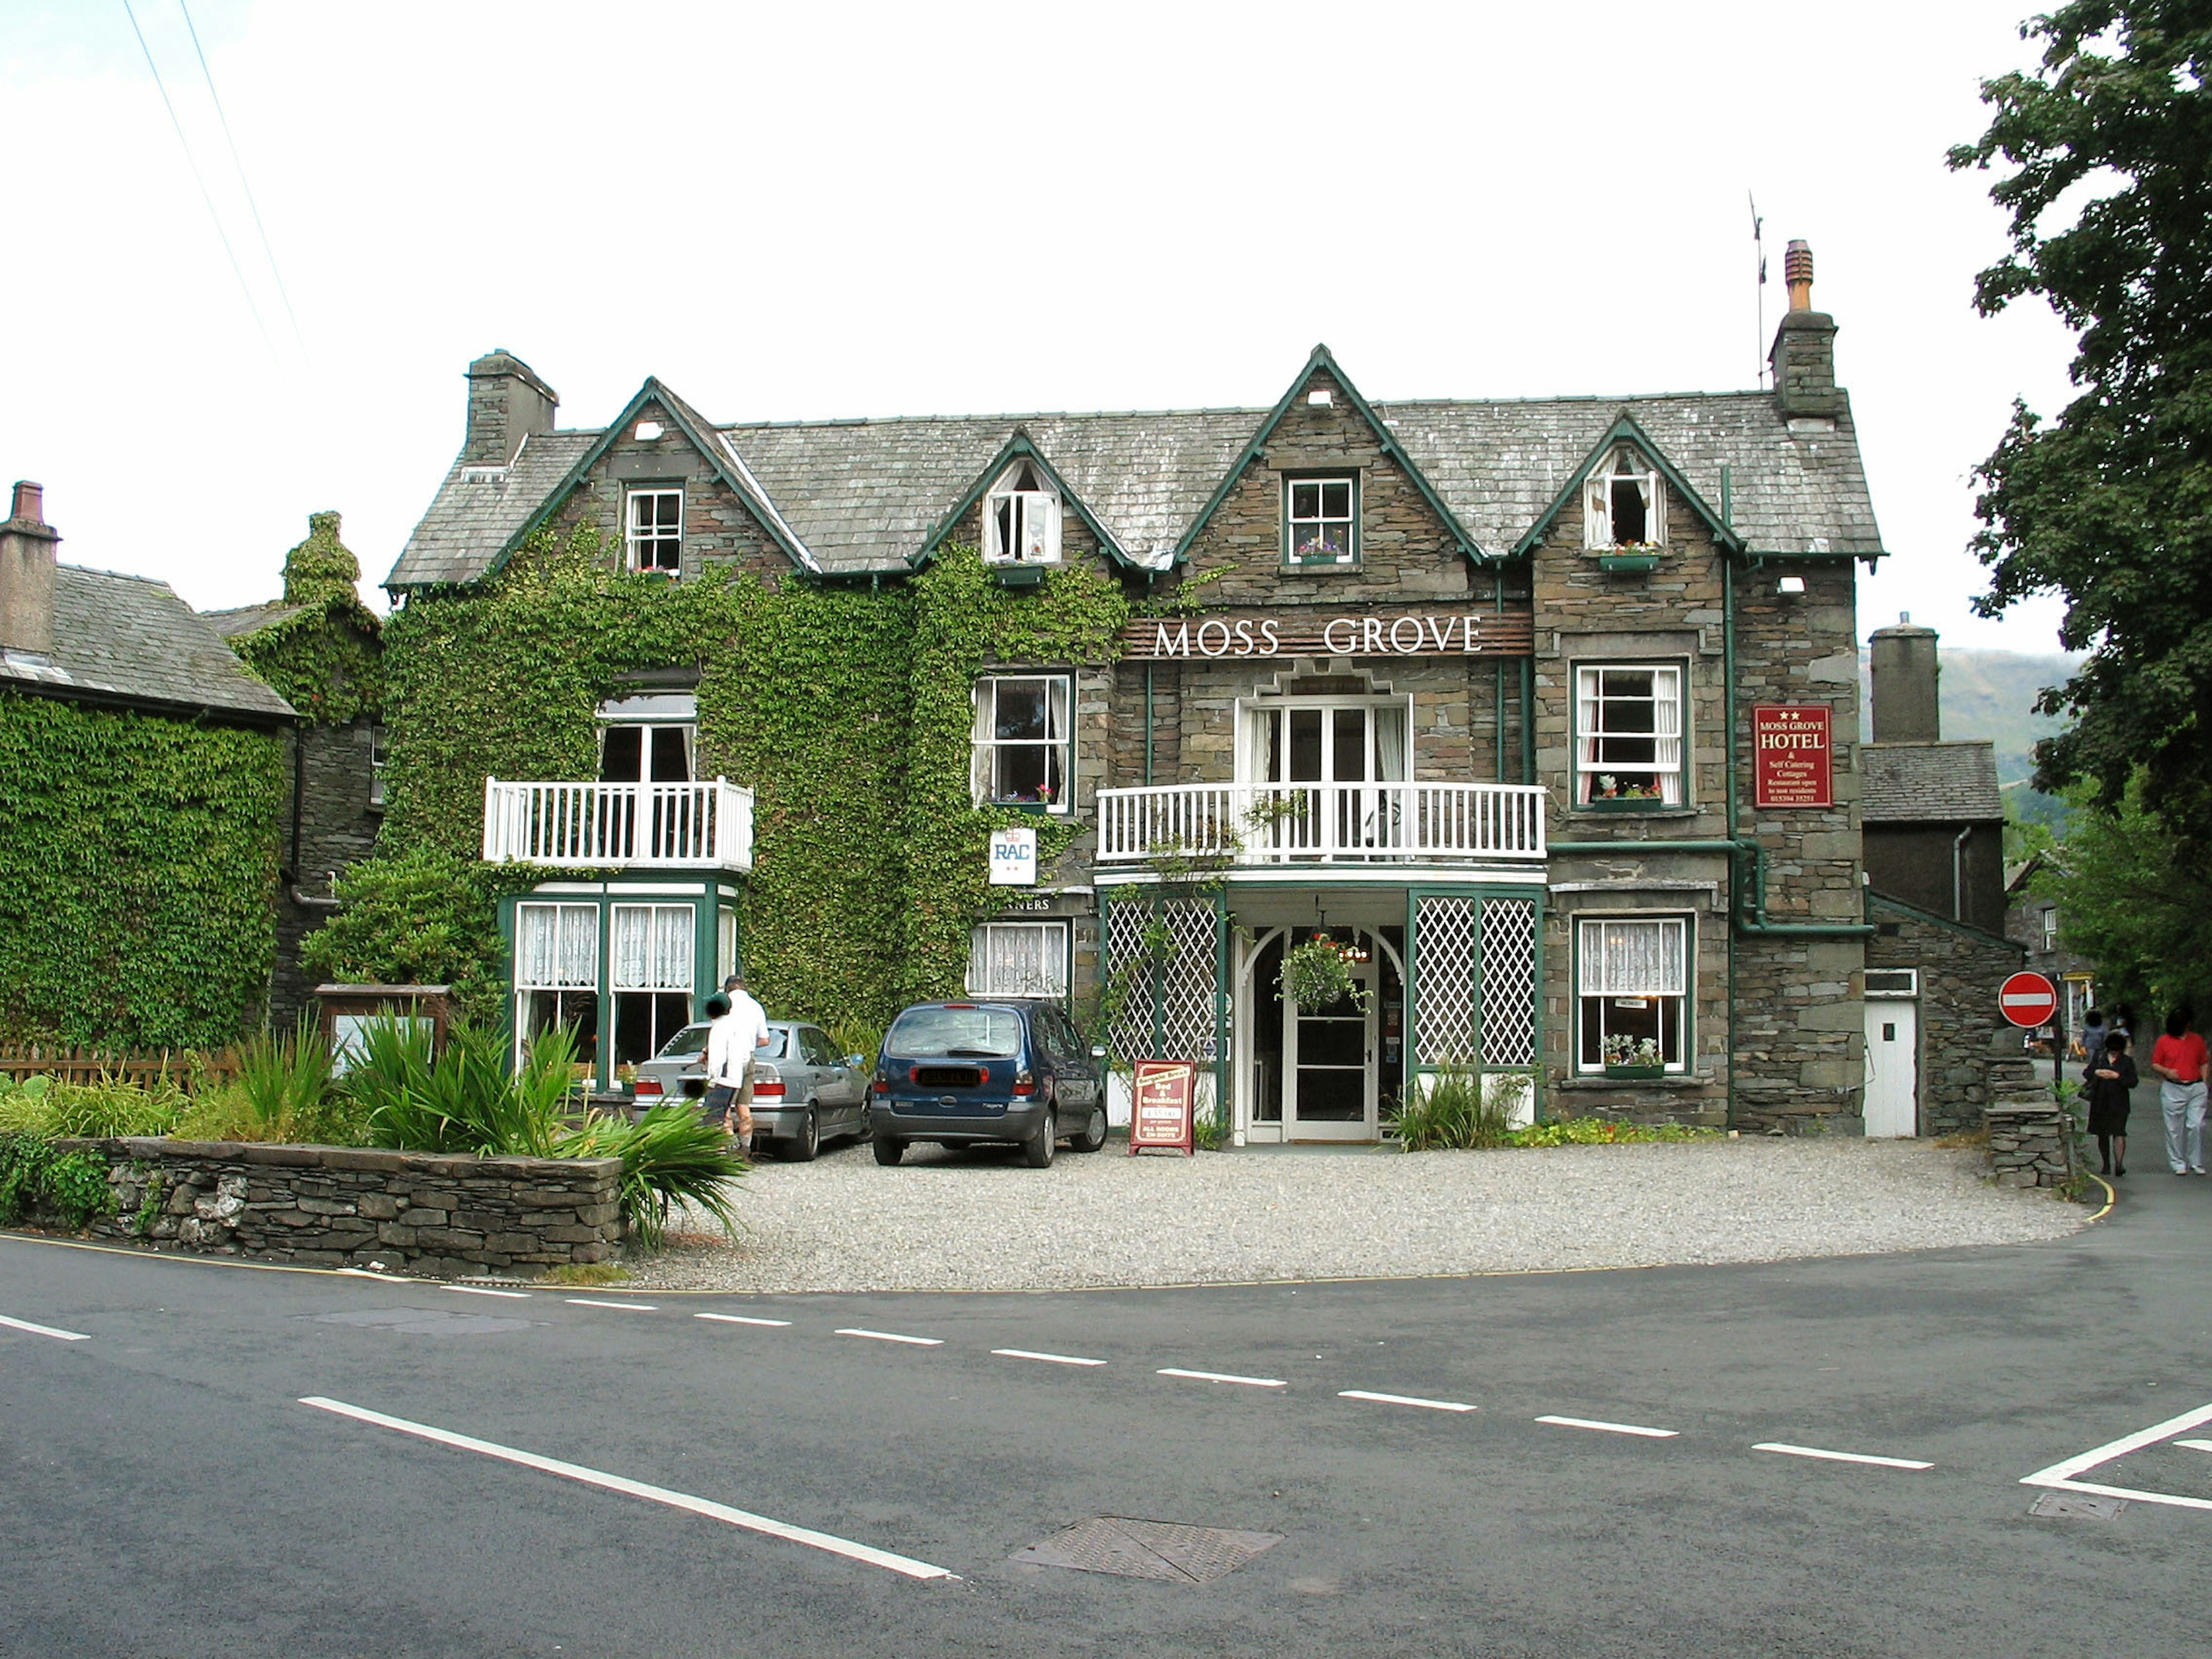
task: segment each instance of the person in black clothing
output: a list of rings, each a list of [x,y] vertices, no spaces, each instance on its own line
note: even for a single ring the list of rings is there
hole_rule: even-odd
[[[2088,1103],[2087,1131],[2098,1139],[2101,1173],[2124,1176],[2126,1128],[2132,1092],[2139,1081],[2136,1064],[2127,1052],[2129,1039],[2122,1031],[2113,1030],[2106,1037],[2103,1054],[2092,1057],[2082,1075]]]

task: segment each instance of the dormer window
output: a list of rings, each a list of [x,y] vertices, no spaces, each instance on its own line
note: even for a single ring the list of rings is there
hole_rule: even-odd
[[[992,563],[1053,563],[1060,559],[1060,501],[1031,462],[1024,459],[1007,470],[988,496],[985,507],[985,559]]]
[[[627,502],[626,538],[629,568],[635,572],[680,572],[684,492],[679,488],[640,488],[629,490]]]
[[[1655,547],[1664,542],[1664,495],[1656,470],[1634,445],[1622,443],[1590,474],[1585,483],[1585,544],[1587,548]]]
[[[1294,477],[1285,479],[1285,563],[1295,566],[1344,567],[1358,563],[1357,517],[1358,479],[1350,476],[1333,477]]]

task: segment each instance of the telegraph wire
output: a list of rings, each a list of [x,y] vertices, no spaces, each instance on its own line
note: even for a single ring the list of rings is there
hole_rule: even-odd
[[[178,0],[237,173],[259,239],[295,338],[304,357],[310,356],[268,236],[236,145],[185,0]]]
[[[202,173],[129,0],[121,2],[140,46],[210,218],[257,328],[275,361],[276,351],[210,193]]]

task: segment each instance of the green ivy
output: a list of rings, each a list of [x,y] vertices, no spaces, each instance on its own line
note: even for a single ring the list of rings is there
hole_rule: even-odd
[[[0,1036],[137,1048],[221,1047],[258,1018],[271,969],[282,809],[288,799],[279,738],[267,732],[101,709],[0,690]]]
[[[309,538],[289,551],[284,567],[283,602],[298,608],[295,614],[231,641],[234,651],[253,673],[277,691],[312,725],[342,725],[378,712],[383,694],[378,618],[358,599],[359,562],[338,539],[340,515],[333,512],[311,514]]]
[[[880,1027],[903,1000],[956,992],[965,969],[969,929],[992,907],[985,859],[992,828],[1034,822],[1045,864],[1064,853],[1076,830],[1066,819],[970,804],[971,683],[988,663],[1055,667],[1110,663],[1130,607],[1115,582],[1085,568],[1057,570],[1036,588],[1003,588],[971,548],[950,547],[921,577],[875,589],[761,578],[720,568],[679,583],[620,570],[616,541],[586,524],[562,537],[542,530],[486,585],[415,593],[384,629],[389,805],[380,854],[340,884],[348,907],[309,945],[310,965],[349,977],[466,981],[480,1012],[500,994],[489,880],[530,884],[541,872],[487,872],[477,863],[485,778],[548,781],[596,775],[596,708],[638,670],[697,669],[699,775],[726,776],[756,791],[755,868],[746,881],[741,925],[749,975],[776,1011],[840,1025]]]

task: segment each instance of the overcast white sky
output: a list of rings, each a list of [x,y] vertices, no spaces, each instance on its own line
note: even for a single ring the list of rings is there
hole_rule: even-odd
[[[2004,247],[1985,178],[1946,173],[1943,149],[1982,130],[1978,81],[2030,61],[2016,27],[2033,0],[1776,3],[1118,4],[319,4],[188,0],[270,246],[265,255],[177,0],[131,0],[215,204],[211,216],[120,0],[0,0],[0,153],[9,161],[0,477],[41,479],[67,561],[165,578],[202,608],[269,598],[309,512],[336,507],[371,583],[385,575],[460,442],[466,362],[495,346],[521,355],[562,394],[563,424],[600,425],[653,373],[714,419],[1271,404],[1317,340],[1376,398],[1741,389],[1760,366],[1747,191],[1766,219],[1771,335],[1788,238],[1810,240],[1891,560],[1862,590],[1863,629],[1907,610],[1958,644],[2053,649],[2054,605],[1976,621],[1970,468],[1992,447],[2015,394],[2047,416],[2064,402],[2070,339],[2039,305],[1986,322],[1970,307],[1972,274]]]

